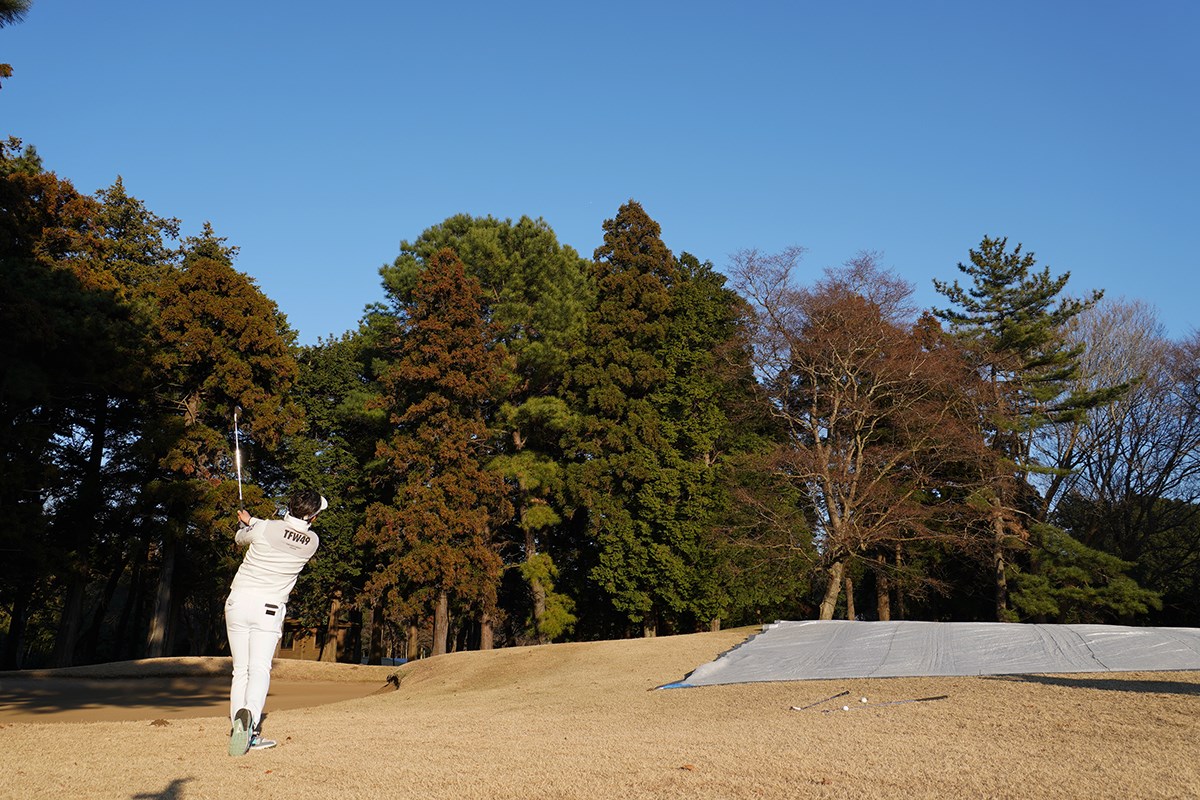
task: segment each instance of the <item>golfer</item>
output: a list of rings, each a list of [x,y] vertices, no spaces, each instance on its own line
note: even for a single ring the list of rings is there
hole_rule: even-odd
[[[235,542],[249,547],[233,580],[225,608],[226,628],[233,664],[230,704],[231,727],[229,755],[242,756],[250,749],[262,749],[275,746],[276,742],[261,738],[261,721],[268,690],[274,653],[282,632],[287,600],[299,574],[318,548],[320,540],[310,527],[319,513],[328,507],[327,500],[315,491],[302,490],[293,492],[283,520],[254,519],[246,510],[239,510],[238,517],[243,526],[237,530]]]

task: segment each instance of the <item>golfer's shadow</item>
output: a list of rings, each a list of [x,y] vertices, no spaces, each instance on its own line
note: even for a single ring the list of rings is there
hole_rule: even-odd
[[[182,800],[183,797],[182,790],[183,785],[192,780],[192,778],[174,779],[162,792],[154,793],[143,793],[132,795],[130,800]]]

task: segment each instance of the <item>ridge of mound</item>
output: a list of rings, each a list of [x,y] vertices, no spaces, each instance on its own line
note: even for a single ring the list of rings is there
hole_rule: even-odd
[[[399,672],[403,688],[429,693],[483,692],[518,687],[528,691],[557,692],[573,684],[629,689],[631,682],[644,689],[652,689],[671,678],[691,672],[697,666],[734,647],[759,630],[759,625],[708,633],[686,634],[648,638],[565,643],[450,653],[409,662],[392,670]]]

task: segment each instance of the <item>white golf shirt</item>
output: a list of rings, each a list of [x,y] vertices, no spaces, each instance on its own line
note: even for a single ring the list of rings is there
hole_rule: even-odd
[[[237,531],[235,541],[249,547],[231,585],[231,591],[244,590],[281,604],[285,604],[301,570],[319,547],[319,537],[311,531],[309,522],[287,515],[281,520],[267,520],[252,518],[250,525]]]

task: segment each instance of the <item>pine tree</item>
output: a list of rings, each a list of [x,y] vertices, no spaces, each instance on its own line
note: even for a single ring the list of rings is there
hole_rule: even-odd
[[[1045,511],[1029,478],[1052,470],[1033,459],[1033,438],[1045,427],[1078,419],[1090,409],[1116,398],[1125,386],[1070,390],[1079,386],[1081,346],[1070,344],[1065,334],[1068,322],[1101,299],[1099,290],[1080,300],[1061,296],[1071,273],[1052,278],[1049,266],[1038,270],[1034,253],[1023,253],[1021,244],[1009,251],[1006,239],[983,238],[978,250],[971,249],[969,264],[958,264],[959,271],[972,280],[970,288],[935,280],[935,288],[955,306],[935,311],[958,339],[987,387],[979,398],[980,434],[991,454],[978,475],[975,503],[986,508],[995,586],[995,609],[998,620],[1011,619],[1007,583],[1012,570],[1009,554],[1029,540],[1033,523],[1045,522]]]

